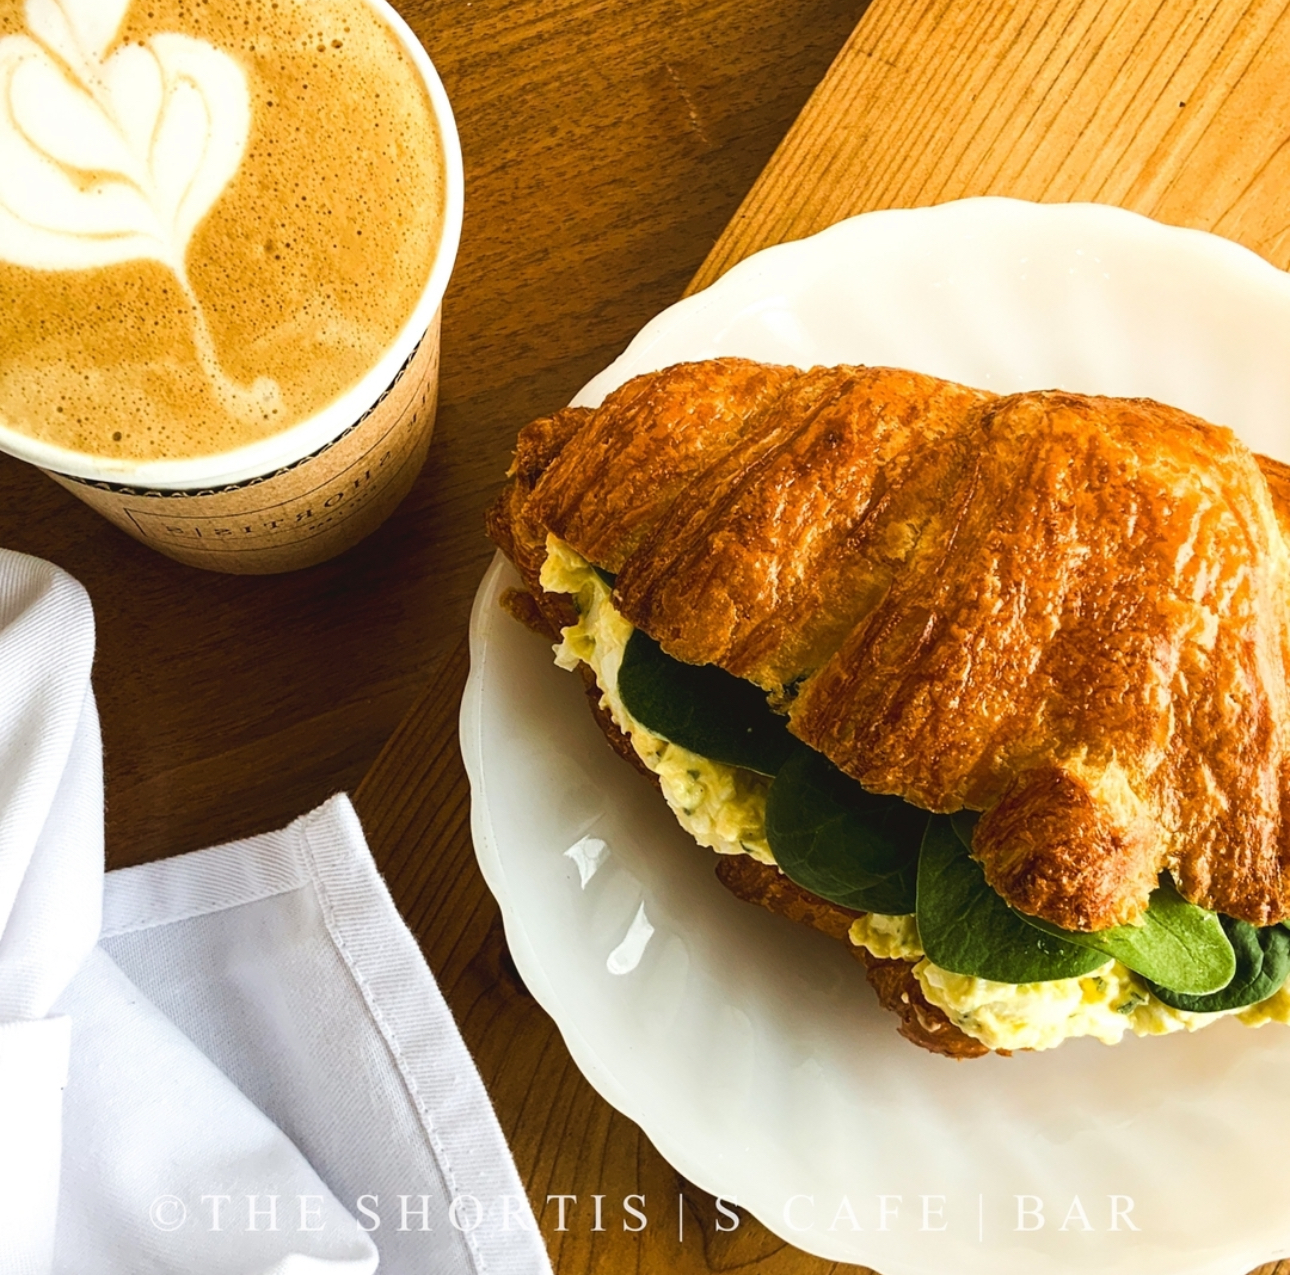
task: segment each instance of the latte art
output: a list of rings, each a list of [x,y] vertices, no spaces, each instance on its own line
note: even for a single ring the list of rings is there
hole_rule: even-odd
[[[17,265],[46,270],[89,268],[142,258],[154,259],[171,269],[192,309],[196,353],[222,405],[237,418],[269,418],[281,411],[281,397],[275,381],[260,377],[249,391],[233,383],[222,371],[201,305],[186,275],[185,256],[190,235],[241,165],[251,110],[245,74],[233,59],[201,40],[169,32],[103,57],[116,35],[130,0],[27,0],[26,17],[35,39],[15,34],[0,40],[0,258]],[[97,174],[91,185],[77,179],[84,173]]]
[[[362,0],[229,0],[0,0],[0,421],[11,429],[92,454],[144,459],[217,453],[288,427],[326,407],[375,363],[414,309],[433,262],[442,216],[442,157],[426,92],[391,31]]]
[[[180,274],[190,233],[237,170],[245,150],[250,111],[246,76],[235,61],[206,43],[181,34],[159,35],[104,57],[124,17],[129,0],[27,0],[26,17],[34,37],[13,34],[0,40],[0,256],[14,264],[46,269],[88,268],[152,256]],[[95,174],[91,183],[80,180],[80,174]]]

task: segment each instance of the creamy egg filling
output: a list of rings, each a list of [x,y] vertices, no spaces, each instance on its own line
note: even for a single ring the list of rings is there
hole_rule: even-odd
[[[1118,1043],[1128,1031],[1141,1036],[1196,1030],[1229,1015],[1250,1026],[1290,1022],[1290,981],[1272,997],[1242,1010],[1200,1014],[1176,1009],[1155,998],[1137,975],[1115,960],[1083,977],[1014,986],[950,972],[928,962],[920,945],[915,918],[865,914],[852,923],[849,940],[879,958],[911,960],[924,995],[960,1029],[992,1049],[1049,1049],[1072,1037],[1091,1036],[1108,1044]],[[664,796],[682,826],[703,846],[725,854],[745,853],[768,865],[775,861],[765,835],[765,803],[770,780],[752,772],[714,762],[655,735],[632,717],[618,694],[618,673],[633,625],[613,608],[610,585],[567,543],[551,535],[540,581],[546,591],[571,595],[580,618],[564,630],[555,654],[558,666],[572,670],[582,661],[593,670],[604,704],[645,765],[657,776]]]
[[[658,777],[663,794],[682,826],[702,845],[724,854],[748,854],[766,864],[775,863],[765,836],[765,797],[771,780],[752,772],[716,763],[653,734],[631,716],[618,694],[618,673],[626,646],[634,626],[613,608],[610,588],[576,551],[552,535],[541,575],[541,586],[549,592],[571,594],[580,620],[563,631],[563,641],[555,648],[557,665],[573,671],[581,661],[591,666],[603,695],[602,702],[646,766]]]

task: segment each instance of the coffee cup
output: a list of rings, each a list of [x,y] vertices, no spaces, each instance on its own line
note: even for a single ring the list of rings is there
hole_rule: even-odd
[[[437,400],[440,308],[460,236],[464,184],[459,142],[445,90],[417,38],[385,0],[239,0],[0,0],[0,449],[29,461],[136,539],[190,565],[237,573],[283,572],[331,558],[373,530],[406,494],[426,458]]]

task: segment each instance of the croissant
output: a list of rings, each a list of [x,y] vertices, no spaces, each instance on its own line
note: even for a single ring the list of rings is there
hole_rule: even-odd
[[[1230,431],[1156,402],[1045,391],[1001,397],[910,371],[860,367],[797,369],[719,358],[629,380],[597,409],[567,409],[521,433],[514,480],[491,517],[494,533],[534,585],[550,531],[617,576],[614,599],[620,612],[683,662],[717,665],[764,688],[787,711],[790,731],[872,792],[896,794],[929,811],[982,810],[972,847],[992,887],[1017,909],[1071,930],[1096,930],[1136,920],[1164,868],[1188,900],[1262,927],[1290,915],[1290,711],[1285,670],[1290,641],[1290,471],[1247,450]]]
[[[509,482],[488,515],[489,533],[519,569],[528,591],[506,600],[514,614],[566,643],[585,625],[568,596],[542,587],[552,554],[573,553],[605,599],[616,621],[642,630],[676,661],[717,666],[763,689],[794,735],[872,793],[894,794],[928,812],[982,811],[969,843],[990,887],[1017,911],[1070,932],[1105,930],[1141,919],[1163,869],[1199,907],[1264,928],[1287,917],[1287,590],[1290,586],[1290,467],[1249,452],[1230,431],[1156,402],[1044,391],[1002,397],[908,370],[859,367],[799,369],[728,358],[678,365],[628,381],[595,409],[567,408],[522,430]],[[968,979],[952,985],[923,957],[917,934],[902,948],[882,936],[893,918],[863,916],[796,885],[753,846],[699,837],[715,848],[748,852],[721,858],[717,877],[739,897],[844,937],[909,1040],[954,1058],[1049,1046],[1074,1033],[1119,1040],[1128,1014],[1138,1035],[1203,1025],[1215,1015],[1169,1016],[1121,965],[1053,995],[1094,996],[1105,1016],[1053,1029],[1026,1020],[1029,991]],[[594,711],[618,752],[660,783],[658,757],[645,764],[635,721],[624,721],[599,668],[581,664]],[[1287,1020],[1286,992],[1241,1021]]]

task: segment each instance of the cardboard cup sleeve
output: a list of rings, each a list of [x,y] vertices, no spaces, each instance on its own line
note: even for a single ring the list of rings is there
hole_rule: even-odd
[[[325,561],[351,547],[381,524],[409,491],[425,460],[435,421],[439,365],[439,312],[388,388],[360,419],[324,447],[271,474],[215,489],[186,491],[149,490],[71,477],[46,470],[49,476],[131,536],[159,552],[188,565],[235,574],[266,574],[290,571]]]

